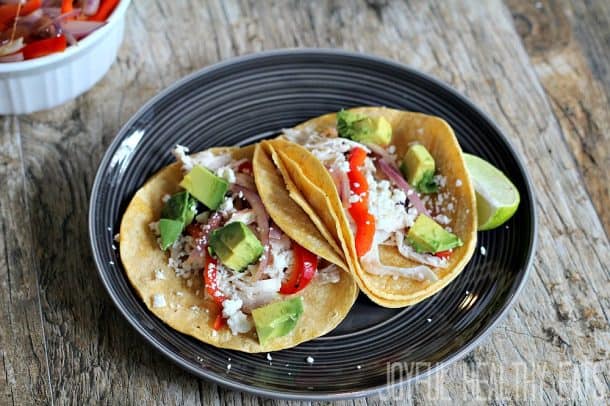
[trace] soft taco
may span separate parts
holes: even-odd
[[[375,302],[385,307],[400,307],[416,303],[439,291],[461,272],[474,252],[477,226],[475,193],[458,142],[450,126],[440,118],[411,112],[369,107],[328,114],[308,121],[290,130],[285,130],[283,136],[268,142],[278,155],[278,168],[288,184],[292,184],[304,198],[296,201],[332,239],[335,244],[341,246],[360,289]]]
[[[129,280],[148,308],[165,323],[179,331],[211,345],[248,352],[264,352],[288,348],[327,333],[343,320],[357,297],[358,289],[350,274],[343,253],[333,247],[314,225],[307,214],[290,198],[281,175],[273,164],[271,151],[252,146],[241,148],[216,148],[191,155],[186,148],[178,146],[174,151],[177,161],[156,173],[135,195],[124,213],[119,234],[120,256]],[[261,202],[261,195],[265,196],[266,206]]]

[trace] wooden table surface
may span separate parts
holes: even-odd
[[[188,73],[233,56],[282,47],[337,47],[391,58],[438,77],[464,93],[497,121],[519,151],[533,179],[539,216],[538,250],[529,280],[515,306],[482,345],[446,370],[409,387],[396,402],[423,403],[545,403],[606,404],[610,401],[610,244],[609,154],[610,144],[610,1],[527,0],[416,1],[257,1],[253,0],[167,1],[135,0],[128,12],[126,36],[117,61],[103,80],[83,96],[51,111],[17,117],[1,117],[0,186],[0,404],[256,404],[263,399],[223,389],[192,377],[163,358],[140,338],[114,307],[98,279],[89,246],[87,227],[88,198],[99,161],[121,125],[151,96]],[[387,396],[340,402],[361,405],[385,403]],[[265,400],[271,405],[289,402]]]

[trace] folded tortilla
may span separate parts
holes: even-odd
[[[120,228],[120,254],[123,266],[130,282],[149,310],[165,323],[176,330],[213,346],[253,353],[273,351],[292,347],[325,334],[337,326],[346,317],[358,294],[357,286],[348,272],[341,272],[340,282],[323,284],[315,277],[304,290],[289,296],[281,295],[281,299],[299,295],[303,297],[304,312],[294,330],[286,336],[273,339],[265,345],[260,345],[253,329],[248,333],[233,335],[227,327],[215,332],[212,327],[218,310],[212,299],[206,296],[200,271],[188,280],[178,276],[168,265],[168,256],[158,246],[155,235],[149,230],[149,224],[159,219],[163,204],[162,196],[180,191],[179,183],[183,176],[179,163],[174,163],[160,170],[138,190],[124,213]],[[282,177],[271,161],[270,156],[260,151],[254,152],[254,145],[243,148],[214,148],[213,152],[219,154],[230,151],[235,160],[246,158],[252,159],[256,183],[261,195],[265,197],[268,212],[277,226],[296,242],[310,251],[345,269],[347,266],[342,253],[338,253],[318,230],[304,211],[290,198]],[[166,303],[165,307],[154,307],[153,302],[155,295],[162,295]]]
[[[397,157],[403,156],[411,143],[417,142],[425,146],[435,160],[438,173],[446,176],[446,190],[456,198],[455,210],[450,226],[455,234],[463,241],[463,245],[452,252],[447,268],[433,268],[438,280],[433,282],[416,280],[403,277],[395,279],[389,275],[380,276],[364,271],[356,253],[353,234],[332,177],[320,161],[304,147],[281,137],[269,142],[281,159],[285,174],[305,197],[305,201],[296,201],[313,218],[316,225],[322,224],[335,243],[341,246],[349,262],[349,267],[360,289],[373,301],[385,307],[401,307],[414,304],[436,293],[458,276],[472,256],[476,245],[477,232],[476,203],[473,186],[465,165],[461,149],[451,127],[443,119],[422,114],[377,107],[363,107],[349,110],[372,117],[383,116],[392,124],[393,136],[390,145],[395,145]],[[336,128],[336,114],[332,113],[307,121],[294,128],[290,133],[303,135],[301,142],[306,142],[308,132],[312,131],[321,134],[333,134],[328,130]],[[420,264],[401,255],[396,247],[380,245],[379,250],[381,264],[401,267],[412,267]]]

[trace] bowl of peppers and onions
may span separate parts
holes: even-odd
[[[22,114],[54,107],[79,95],[94,85],[107,71],[115,59],[123,37],[125,12],[131,0],[0,0],[0,114]]]

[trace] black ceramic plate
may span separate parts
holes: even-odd
[[[524,283],[533,255],[536,225],[532,190],[523,167],[507,140],[489,118],[458,93],[440,82],[400,64],[373,57],[331,50],[294,50],[264,53],[235,59],[206,68],[178,82],[148,102],[122,129],[108,150],[100,166],[91,195],[89,222],[91,244],[101,279],[117,307],[140,334],[164,355],[194,374],[232,388],[271,397],[305,399],[334,399],[367,395],[387,388],[388,383],[398,385],[442,368],[469,352],[505,313]],[[135,191],[157,170],[172,161],[170,151],[177,142],[196,151],[213,146],[251,143],[310,118],[352,106],[389,106],[441,116],[452,125],[463,149],[489,160],[506,173],[521,192],[522,202],[516,214],[504,227],[479,234],[479,246],[486,247],[486,255],[481,255],[479,249],[461,275],[441,292],[419,304],[405,309],[383,309],[361,297],[343,323],[325,337],[273,354],[270,362],[264,353],[253,355],[211,347],[172,330],[149,312],[130,286],[125,276],[113,237],[118,230],[122,213]],[[393,362],[405,363],[402,368],[391,368]],[[305,360],[310,356],[315,360],[311,365]],[[388,369],[396,373],[388,379]]]

